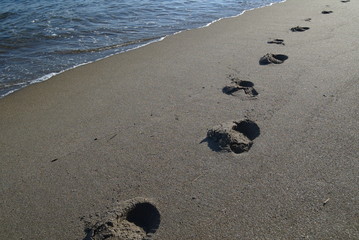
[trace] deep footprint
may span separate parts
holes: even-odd
[[[334,12],[332,11],[323,11],[320,13],[325,14],[330,14]]]
[[[351,1],[349,0],[343,0],[340,2],[345,3],[347,3]]]
[[[285,45],[285,44],[283,39],[274,39],[266,42],[269,44],[272,44]]]
[[[267,54],[262,57],[261,56],[260,62],[259,60],[260,65],[265,65],[273,63],[274,64],[280,64],[284,62],[284,61],[288,59],[288,55],[278,54],[267,53]]]
[[[159,227],[160,223],[160,214],[154,204],[143,198],[136,198],[123,203],[121,209],[113,211],[116,212],[111,215],[106,217],[92,226],[87,228],[86,231],[87,235],[84,240],[117,240],[121,239],[132,240],[149,240]]]
[[[256,123],[248,119],[244,119],[240,121],[234,121],[216,126],[211,129],[207,131],[207,138],[211,139],[216,145],[216,149],[222,151],[231,151],[237,154],[249,151],[253,144],[253,140],[260,135],[260,129]],[[215,149],[213,146],[212,149]]]
[[[310,29],[309,27],[303,27],[298,26],[291,28],[291,31],[294,32],[303,32]]]
[[[254,88],[254,84],[252,82],[238,79],[239,78],[232,78],[231,80],[231,84],[226,86],[222,89],[222,92],[228,95],[233,95],[237,92],[241,90],[248,96],[251,97],[255,97],[259,94],[258,93]]]

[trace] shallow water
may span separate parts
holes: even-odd
[[[57,73],[81,64],[94,61],[116,53],[122,52],[160,39],[165,36],[184,30],[200,27],[220,18],[238,15],[245,10],[261,7],[282,0],[201,0],[197,1],[191,0],[151,0],[124,0],[120,1],[110,0],[97,1],[93,0],[66,0],[62,1],[46,0],[31,1],[25,0],[1,0],[0,5],[0,97],[26,86],[34,82],[42,81]]]

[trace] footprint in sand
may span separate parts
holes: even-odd
[[[311,28],[307,27],[295,26],[297,27],[292,27],[290,30],[293,32],[303,32],[310,29]]]
[[[87,235],[83,240],[120,240],[124,239],[129,240],[149,240],[159,227],[160,223],[160,214],[155,205],[148,200],[143,198],[137,198],[126,201],[121,204],[120,208],[108,213],[99,221],[95,224],[89,227],[87,227],[85,231]]]
[[[340,2],[345,3],[347,3],[351,1],[349,0],[343,0]]]
[[[211,149],[215,151],[231,151],[237,154],[249,151],[253,144],[253,140],[260,135],[260,129],[256,123],[248,119],[244,119],[239,121],[232,121],[228,123],[221,124],[212,128],[213,129],[208,130],[207,135],[208,144]]]
[[[253,83],[249,81],[241,80],[238,78],[234,77],[232,78],[231,79],[231,84],[230,84],[226,86],[222,89],[222,92],[228,95],[232,95],[236,97],[237,93],[244,92],[245,95],[252,98],[257,97],[258,93],[254,88],[254,84]]]
[[[269,44],[272,44],[285,45],[285,44],[283,39],[274,39],[266,42]]]
[[[311,18],[308,18],[304,19],[304,21],[310,22],[312,19]]]
[[[334,12],[332,11],[323,11],[320,13],[325,14],[330,14]]]
[[[278,54],[267,53],[267,54],[260,58],[259,63],[261,65],[267,65],[272,63],[275,64],[280,64],[284,62],[284,61],[288,59],[288,55]]]

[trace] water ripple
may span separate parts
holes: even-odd
[[[281,0],[254,0],[250,1],[226,0],[159,0],[155,1],[147,0],[124,0],[120,1],[110,0],[99,1],[95,0],[65,0],[61,1],[45,0],[32,1],[28,0],[17,1],[9,0],[2,0],[0,14],[0,97],[10,91],[15,90],[52,73],[59,72],[77,65],[105,57],[112,54],[127,50],[176,32],[203,26],[219,18],[237,15],[244,10],[267,5],[272,2],[278,2]]]

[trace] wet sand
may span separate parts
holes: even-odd
[[[106,234],[112,234],[113,239],[142,239],[145,235],[152,239],[359,239],[359,150],[359,40],[359,1],[344,2],[337,0],[289,0],[286,2],[248,12],[238,17],[222,20],[205,28],[182,32],[157,43],[67,71],[45,82],[33,85],[0,100],[0,151],[1,155],[0,190],[0,239],[92,239],[105,239]],[[305,31],[292,31],[296,26],[310,28]],[[333,11],[325,14],[321,11]]]

